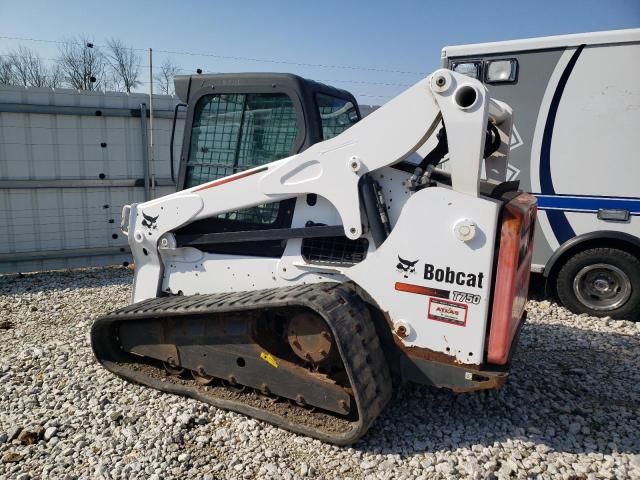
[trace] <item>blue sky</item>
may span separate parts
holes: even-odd
[[[404,1],[324,1],[320,2],[279,0],[265,1],[135,1],[105,0],[97,2],[62,0],[54,1],[0,0],[0,36],[55,40],[86,34],[99,46],[108,38],[117,37],[135,48],[154,47],[154,65],[159,65],[167,54],[156,51],[166,50],[271,60],[272,62],[178,54],[169,55],[186,73],[199,68],[212,72],[277,71],[292,72],[353,91],[361,103],[374,104],[383,103],[439,66],[440,51],[443,46],[570,33],[640,27],[640,0],[597,0],[471,1],[463,0],[442,2],[410,0]],[[50,43],[0,39],[0,54],[23,44],[35,49],[46,59],[55,58],[58,46]],[[321,65],[326,67],[298,65],[294,63]],[[383,71],[339,67],[361,67]],[[142,62],[148,65],[145,53]]]

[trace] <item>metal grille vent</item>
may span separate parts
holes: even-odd
[[[306,238],[302,239],[302,247],[301,254],[305,261],[312,263],[351,265],[359,263],[365,259],[368,249],[369,243],[366,238],[360,238],[352,241],[345,236],[336,236],[334,237]]]

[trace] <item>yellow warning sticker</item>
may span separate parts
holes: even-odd
[[[274,357],[270,354],[266,352],[261,352],[260,357],[265,361],[275,368],[278,368],[278,364],[276,358]]]

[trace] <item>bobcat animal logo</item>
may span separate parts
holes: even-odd
[[[143,217],[142,226],[143,226],[149,229],[149,231],[153,230],[158,228],[156,224],[157,220],[159,217],[159,215],[152,217],[148,215],[147,216],[144,212],[142,213]]]
[[[415,266],[419,261],[419,259],[414,261],[409,261],[402,258],[398,254],[398,259],[399,261],[396,266],[397,270],[401,273],[403,273],[404,278],[408,278],[409,274],[415,274]]]

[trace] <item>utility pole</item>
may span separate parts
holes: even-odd
[[[152,48],[149,48],[149,72],[150,90],[149,113],[149,155],[150,165],[152,198],[156,198],[156,185],[153,140],[153,71]]]

